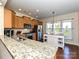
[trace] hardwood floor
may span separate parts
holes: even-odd
[[[74,45],[65,44],[64,50],[60,48],[59,47],[55,58],[56,59],[79,59],[79,47]]]

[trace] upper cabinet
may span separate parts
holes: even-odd
[[[15,27],[13,28],[23,28],[23,24],[24,26],[23,22],[24,18],[22,17],[20,17],[16,16],[15,19]]]
[[[30,17],[24,17],[24,24],[32,24],[32,21]]]
[[[38,25],[38,21],[34,19],[32,21],[32,25],[34,28],[34,25]]]
[[[15,13],[12,11],[8,9],[5,9],[4,12],[4,28],[13,28],[14,26],[15,17]]]
[[[25,17],[27,16],[22,17],[16,16],[14,12],[11,10],[5,8],[4,15],[4,28],[16,28],[14,29],[19,28],[24,28],[24,24],[28,24],[32,25],[32,29],[33,28],[35,24],[36,25],[42,24],[42,23],[35,19],[31,19],[30,17]]]
[[[23,28],[23,17],[19,17],[15,15],[15,13],[11,10],[5,8],[4,15],[4,28]]]
[[[43,25],[43,22],[42,21],[38,21],[38,25]]]

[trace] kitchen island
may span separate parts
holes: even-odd
[[[49,44],[35,41],[34,40],[30,40],[26,38],[25,39],[27,40],[21,41],[17,41],[11,38],[4,36],[0,36],[0,38],[7,48],[11,54],[14,58],[15,59],[54,59],[54,57],[56,53],[58,48],[53,46],[50,46]]]

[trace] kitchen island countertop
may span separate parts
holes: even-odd
[[[0,36],[0,38],[5,45],[12,55],[13,55],[14,59],[54,59],[54,57],[57,51],[57,47],[53,47],[45,43],[38,42],[33,40],[30,40],[26,38],[26,40],[24,41],[20,41],[20,42],[8,37],[4,36]]]

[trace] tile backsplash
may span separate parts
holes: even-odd
[[[22,33],[26,33],[30,32],[31,29],[13,29],[14,30],[14,34],[15,38],[16,36],[17,31],[21,31],[21,35]]]

